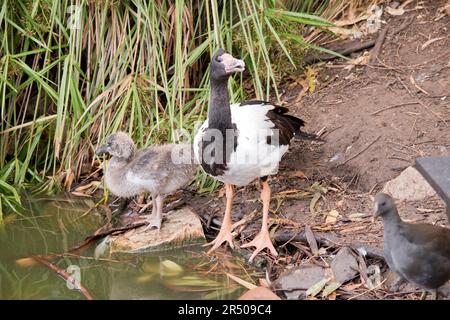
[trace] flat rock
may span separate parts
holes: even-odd
[[[116,236],[112,236],[109,241],[110,254],[117,253],[135,253],[157,251],[177,248],[188,245],[196,244],[203,241],[205,237],[200,219],[192,210],[186,207],[171,211],[167,214],[160,230],[154,229],[145,230],[146,226],[141,227]]]
[[[336,281],[342,284],[354,278],[358,275],[359,271],[359,266],[357,260],[353,254],[351,249],[348,247],[342,247],[339,251],[331,263],[331,268],[333,272]]]
[[[422,200],[428,197],[435,195],[436,193],[430,185],[416,169],[412,167],[407,167],[401,174],[395,178],[387,182],[384,187],[382,192],[389,194],[395,199],[401,201],[415,201]]]
[[[286,291],[285,293],[288,299],[298,299],[300,295],[305,293],[310,287],[322,280],[325,276],[325,271],[322,267],[315,265],[311,264],[307,264],[290,269],[282,273],[279,278],[274,281],[273,285],[277,290],[281,290]]]

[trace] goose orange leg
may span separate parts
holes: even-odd
[[[267,181],[262,181],[262,186],[261,197],[263,204],[263,213],[262,226],[260,231],[252,241],[242,246],[242,248],[246,248],[252,246],[256,247],[256,249],[250,257],[249,262],[251,263],[256,256],[259,252],[266,248],[275,256],[279,256],[271,241],[268,228],[268,222],[269,208],[271,196],[271,190],[269,186]]]
[[[231,212],[234,195],[234,187],[229,184],[225,184],[227,202],[226,203],[226,208],[222,225],[218,235],[214,240],[204,246],[212,245],[212,248],[208,251],[208,255],[209,254],[219,248],[224,242],[228,242],[229,245],[233,250],[234,246],[232,236],[232,225]]]

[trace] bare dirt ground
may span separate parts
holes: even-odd
[[[377,61],[373,66],[359,65],[350,68],[348,62],[340,59],[317,67],[317,86],[315,92],[306,94],[296,103],[292,103],[302,87],[291,87],[284,94],[286,104],[294,114],[307,121],[306,132],[317,132],[324,128],[323,142],[295,141],[281,164],[279,175],[270,178],[273,196],[271,221],[273,230],[279,233],[304,230],[304,226],[310,226],[315,233],[331,239],[335,245],[327,254],[335,253],[338,248],[345,244],[363,243],[374,248],[382,249],[382,223],[371,221],[372,204],[369,195],[380,191],[385,182],[395,177],[406,167],[413,165],[416,157],[428,155],[450,155],[450,16],[441,14],[439,9],[445,5],[445,1],[425,1],[400,16],[382,16],[390,27]],[[407,221],[432,223],[448,226],[443,203],[439,198],[433,197],[426,201],[410,203],[397,203],[401,216]],[[278,250],[281,255],[276,259],[266,255],[270,277],[273,281],[284,268],[300,265],[306,260],[321,261],[321,256],[310,257],[308,244],[297,244],[293,241],[288,244],[279,242]],[[215,236],[225,207],[225,198],[222,190],[215,195],[202,197],[197,196],[189,201],[205,222],[205,229],[211,237]],[[252,212],[261,210],[258,182],[237,190],[233,212],[233,220],[237,221]],[[416,299],[420,296],[414,286],[406,285],[397,293],[389,293],[384,285],[374,290],[356,290],[352,293],[359,298]],[[235,237],[238,243],[243,244],[253,237],[260,228],[260,213]],[[403,24],[406,18],[412,21],[404,30],[395,35],[388,33]],[[346,298],[345,292],[338,291],[338,297]],[[353,54],[352,58],[358,58],[363,52]],[[387,270],[381,259],[376,260]],[[338,215],[334,220],[333,210],[337,211]],[[355,283],[365,280],[362,275]]]

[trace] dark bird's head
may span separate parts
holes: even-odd
[[[228,77],[234,73],[241,72],[245,71],[245,64],[243,60],[238,59],[234,58],[231,54],[227,53],[224,49],[220,48],[216,52],[213,56],[211,63],[210,71],[210,75],[211,79],[216,80],[224,80],[228,79]]]
[[[374,200],[374,204],[373,213],[375,218],[379,217],[383,217],[391,213],[396,211],[396,206],[394,201],[392,197],[384,193],[380,193],[375,194]]]
[[[134,143],[130,137],[125,133],[121,132],[117,132],[109,136],[106,143],[99,147],[96,151],[96,155],[100,155],[107,154],[117,158],[125,160],[129,160],[133,156],[135,151],[135,147]]]

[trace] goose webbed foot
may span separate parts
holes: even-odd
[[[260,252],[266,248],[271,252],[273,256],[278,256],[278,254],[275,248],[272,243],[268,230],[265,226],[262,229],[251,242],[248,243],[241,246],[242,248],[246,248],[254,246],[256,248],[249,260],[250,264],[256,256]]]
[[[271,195],[271,190],[265,178],[262,182],[262,186],[261,197],[263,204],[263,217],[261,230],[252,241],[242,246],[242,248],[245,248],[253,246],[257,248],[250,257],[249,262],[251,263],[256,256],[259,252],[266,248],[275,256],[279,256],[271,241],[268,228],[268,218],[270,201]]]
[[[214,240],[204,245],[205,246],[212,245],[212,248],[206,253],[210,254],[217,249],[226,241],[233,250],[234,248],[233,238],[232,233],[232,225],[231,214],[232,204],[234,196],[234,186],[227,184],[225,184],[227,202],[226,207],[225,213],[222,225],[218,235]]]
[[[216,250],[225,242],[227,242],[232,249],[234,249],[233,237],[232,236],[231,230],[231,226],[227,227],[222,227],[219,233],[216,238],[212,241],[204,245],[205,246],[213,245],[212,246],[208,251],[207,254],[209,254]]]

